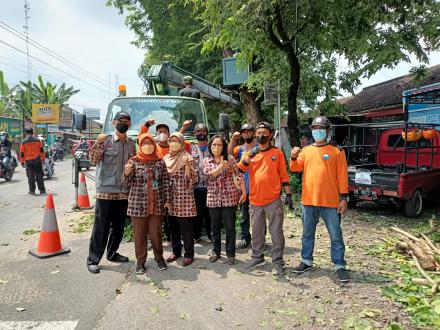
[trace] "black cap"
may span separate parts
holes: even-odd
[[[253,125],[246,123],[242,125],[240,129],[240,133],[241,132],[245,130],[255,131],[255,127],[254,129]]]
[[[34,131],[33,128],[26,128],[25,131],[25,133],[32,134],[33,134]]]
[[[314,119],[313,120],[310,126],[310,127],[317,126],[328,127],[332,124],[331,123],[327,117],[321,116],[319,116]]]
[[[208,127],[203,123],[199,123],[194,126],[194,131],[204,130],[208,131]]]
[[[117,113],[116,114],[114,118],[114,120],[123,119],[121,118],[126,118],[130,120],[131,120],[131,119],[130,115],[127,112],[121,111]]]
[[[262,128],[266,128],[267,129],[271,132],[273,131],[272,126],[267,122],[261,122],[257,124],[256,129]]]
[[[164,127],[168,130],[169,133],[170,131],[169,127],[168,125],[164,123],[159,123],[161,124],[157,124],[156,127],[156,132],[159,128]]]

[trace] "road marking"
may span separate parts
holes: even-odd
[[[27,329],[38,330],[75,330],[78,324],[78,321],[21,321],[0,321],[0,329],[5,330],[23,330]]]

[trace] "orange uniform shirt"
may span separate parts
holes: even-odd
[[[269,148],[269,149],[262,151],[253,158],[252,158],[247,167],[243,162],[247,155],[242,156],[242,160],[238,165],[241,171],[249,173],[250,188],[249,191],[249,200],[251,205],[261,206],[268,205],[280,197],[282,185],[285,184],[289,184],[289,177],[287,173],[286,164],[283,153],[280,149],[273,147]]]
[[[45,155],[43,145],[41,141],[37,138],[32,136],[30,137],[26,137],[22,142],[20,145],[20,161],[23,165],[24,161],[36,159],[39,155],[42,161],[45,159]]]
[[[296,160],[290,160],[290,170],[293,172],[299,172],[303,171],[302,194],[302,205],[336,208],[339,206],[339,198],[340,194],[348,194],[348,179],[346,158],[344,151],[332,145],[328,144],[320,147],[311,145],[306,147],[301,151]]]

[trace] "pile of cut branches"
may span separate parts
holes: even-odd
[[[395,226],[389,228],[401,235],[401,239],[395,243],[395,249],[401,253],[405,253],[411,256],[417,269],[423,278],[412,278],[412,284],[431,286],[431,290],[432,294],[436,294],[439,290],[440,282],[433,279],[428,272],[433,272],[437,274],[440,272],[440,250],[425,234],[421,233],[419,238]]]

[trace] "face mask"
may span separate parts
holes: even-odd
[[[143,153],[147,155],[151,155],[154,151],[155,148],[154,145],[146,144],[141,147],[142,154]]]
[[[315,141],[318,142],[323,142],[327,137],[327,133],[326,129],[315,129],[313,130],[312,131],[312,135]]]
[[[171,142],[169,143],[170,149],[170,150],[175,152],[180,150],[182,146],[181,145],[179,142]]]
[[[156,138],[157,141],[160,142],[164,142],[168,140],[168,135],[165,133],[160,133]]]
[[[213,155],[218,156],[220,156],[222,153],[222,149],[224,148],[220,147],[212,147],[211,150],[213,154]]]
[[[269,136],[261,135],[262,136],[257,136],[257,138],[256,138],[258,143],[260,144],[264,144],[263,145],[267,143],[269,140]]]
[[[246,141],[244,142],[248,144],[252,142],[253,141],[253,137],[248,137],[250,138],[245,138],[242,140]]]
[[[197,134],[196,137],[197,140],[200,141],[206,141],[207,139],[207,135],[205,134]]]
[[[128,124],[125,124],[120,123],[116,124],[116,130],[120,133],[126,133],[129,127]]]

